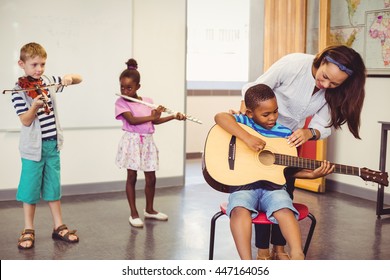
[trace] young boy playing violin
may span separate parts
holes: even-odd
[[[78,242],[79,239],[74,230],[69,230],[62,220],[61,205],[60,200],[61,196],[60,177],[60,155],[59,151],[62,147],[63,137],[56,106],[56,92],[62,91],[64,86],[81,83],[82,79],[80,75],[74,74],[69,74],[62,77],[51,77],[43,76],[46,64],[47,54],[44,48],[36,43],[28,43],[21,48],[18,64],[25,72],[25,76],[19,79],[12,94],[12,103],[22,124],[20,135],[19,151],[21,155],[22,167],[20,180],[16,196],[17,200],[23,202],[24,220],[24,228],[18,240],[18,249],[29,249],[34,247],[35,238],[34,221],[36,203],[42,199],[47,201],[53,218],[53,227],[52,238],[71,243]]]
[[[294,207],[291,198],[287,192],[286,187],[276,188],[264,181],[259,181],[252,184],[255,189],[237,191],[230,194],[228,202],[227,214],[230,218],[230,227],[240,258],[247,260],[252,259],[251,245],[252,223],[252,219],[256,217],[259,211],[265,212],[269,220],[279,224],[283,235],[290,247],[290,253],[291,259],[297,260],[301,260],[305,257],[302,249],[300,229],[297,220],[299,213]],[[245,115],[232,115],[229,113],[219,113],[215,116],[215,120],[218,125],[230,134],[235,136],[246,144],[249,149],[258,152],[265,148],[264,141],[243,129],[238,123],[244,124],[248,126],[264,136],[271,138],[276,137],[286,137],[292,134],[291,130],[277,123],[278,113],[278,107],[276,98],[273,90],[264,84],[259,84],[249,88],[246,92],[245,97],[246,110]],[[313,179],[328,175],[333,172],[334,168],[328,161],[324,161],[319,168],[312,170],[303,169],[291,170],[293,177],[298,178]]]

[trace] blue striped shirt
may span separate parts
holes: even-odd
[[[277,123],[270,129],[266,129],[256,123],[252,119],[245,115],[239,114],[241,115],[234,115],[235,118],[237,122],[248,126],[253,129],[257,132],[266,137],[273,138],[285,138],[291,135],[292,131],[288,128],[278,123]]]

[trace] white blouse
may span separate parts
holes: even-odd
[[[325,89],[321,89],[313,95],[313,91],[315,86],[315,79],[312,73],[312,67],[314,56],[309,54],[297,53],[293,53],[283,57],[273,64],[266,72],[253,82],[244,85],[242,92],[243,98],[248,88],[261,83],[269,86],[275,93],[277,99],[279,110],[279,115],[278,122],[294,131],[300,128],[303,128],[307,117],[312,116],[309,127],[319,130],[321,134],[321,139],[327,138],[331,133],[331,129],[325,126],[329,125],[330,118],[330,114],[328,105],[325,99]]]

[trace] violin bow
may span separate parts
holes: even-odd
[[[124,95],[118,94],[116,94],[116,95],[121,97],[130,101],[136,102],[147,106],[153,109],[156,109],[159,105],[149,103],[141,100]],[[202,124],[202,121],[189,115],[184,114],[182,115],[186,116],[186,119],[194,122],[200,124]],[[167,108],[163,111],[169,114],[173,114],[176,115],[178,112],[172,110]]]
[[[41,89],[50,89],[48,88],[56,86],[59,87],[64,85],[57,83],[53,83],[55,84],[51,84],[39,87],[23,89],[15,90],[3,90],[3,94],[7,93],[20,92],[29,91],[33,91]]]

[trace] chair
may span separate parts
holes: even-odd
[[[314,231],[316,224],[316,220],[314,216],[310,213],[308,208],[306,205],[298,203],[293,203],[294,207],[298,210],[299,214],[299,221],[304,219],[308,217],[311,221],[309,231],[305,243],[303,252],[306,256]],[[223,215],[226,215],[227,202],[223,202],[220,206],[220,210],[213,216],[211,220],[210,239],[209,256],[209,260],[213,259],[214,252],[215,230],[216,223],[217,219]],[[267,219],[265,212],[260,212],[258,216],[254,219],[252,221],[253,224],[272,224],[272,222]]]

